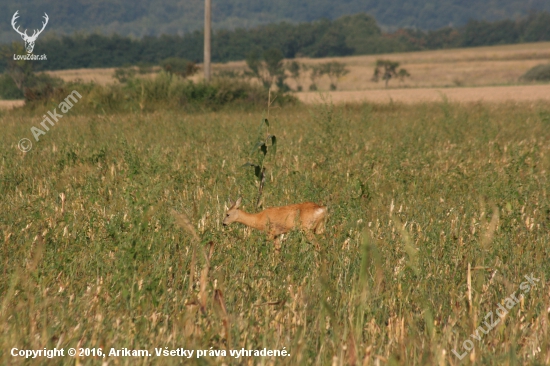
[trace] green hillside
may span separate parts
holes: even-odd
[[[371,14],[384,28],[411,27],[423,29],[434,29],[446,26],[462,26],[470,19],[487,20],[512,19],[527,15],[534,10],[550,10],[550,2],[545,0],[404,0],[346,0],[338,2],[331,0],[274,0],[267,2],[259,2],[255,0],[213,0],[213,10],[214,28],[221,29],[247,28],[257,25],[283,21],[294,22],[304,22],[324,18],[335,19],[344,15],[365,12]],[[51,17],[46,32],[70,34],[76,31],[97,31],[108,34],[132,35],[137,36],[167,34],[181,34],[198,29],[202,26],[204,0],[161,0],[157,1],[139,0],[99,0],[95,1],[77,0],[66,2],[51,0],[3,0],[0,4],[0,13],[2,17],[0,24],[0,42],[16,40],[18,36],[11,28],[10,19],[17,9],[21,15],[18,23],[24,28],[32,29],[40,26],[42,13],[46,12]]]

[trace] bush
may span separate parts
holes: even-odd
[[[17,86],[13,80],[8,74],[5,73],[0,75],[0,99],[8,100],[19,99],[23,99],[24,95],[22,91],[16,87]]]
[[[124,84],[113,84],[105,86],[90,84],[67,84],[62,88],[57,89],[54,98],[44,96],[42,103],[54,103],[58,100],[62,99],[73,90],[77,90],[83,97],[76,109],[102,113],[132,111],[151,111],[169,108],[182,108],[217,109],[230,104],[256,106],[267,105],[268,91],[259,85],[254,85],[242,80],[231,78],[216,78],[210,83],[200,82],[196,83],[173,74],[162,71],[153,79],[131,78]],[[272,92],[272,99],[279,105],[296,103],[295,97],[280,93],[275,97]]]
[[[123,68],[119,68],[115,69],[113,76],[116,79],[121,83],[124,83],[135,76],[137,72],[134,67],[121,67]]]
[[[543,65],[538,65],[532,68],[525,73],[521,78],[521,80],[528,81],[550,81],[550,64],[541,64]]]
[[[194,75],[199,69],[197,65],[193,62],[182,58],[175,57],[171,57],[161,61],[160,65],[166,72],[174,74],[180,76],[184,78]]]
[[[36,74],[32,73],[25,77],[23,84],[23,91],[25,100],[28,101],[41,100],[48,99],[55,94],[58,89],[63,86],[64,82],[61,78],[53,77],[45,73]]]

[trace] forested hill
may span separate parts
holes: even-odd
[[[281,57],[292,58],[303,56],[310,57],[322,57],[390,53],[423,50],[546,41],[550,41],[550,12],[540,12],[518,20],[484,21],[470,21],[464,26],[456,28],[446,27],[431,31],[404,29],[385,34],[372,17],[363,13],[342,17],[333,21],[325,20],[297,24],[281,23],[258,26],[252,29],[220,30],[213,32],[212,43],[212,61],[219,62],[247,59],[252,54],[261,55],[271,50],[280,53]],[[157,65],[167,58],[176,57],[201,63],[203,56],[203,34],[200,30],[182,35],[146,36],[138,40],[118,35],[107,36],[98,34],[77,34],[59,37],[45,37],[35,44],[34,54],[48,54],[48,59],[34,64],[35,70],[48,70],[122,66],[126,64],[135,65],[143,64]],[[11,55],[23,53],[23,41],[0,45],[0,72],[7,68]]]
[[[436,29],[448,26],[462,26],[472,19],[492,21],[503,19],[514,19],[527,15],[534,10],[550,10],[550,0],[340,0],[272,0],[268,1],[248,0],[212,0],[213,8],[213,26],[217,29],[249,28],[257,25],[285,21],[292,23],[307,22],[324,18],[333,20],[342,16],[364,12],[372,15],[383,28],[392,30],[403,27],[423,29]],[[61,34],[71,34],[78,31],[137,36],[168,34],[182,34],[201,28],[203,23],[203,12],[204,0],[75,0],[68,1],[49,0],[1,0],[0,5],[0,43],[18,39],[18,35],[11,28],[10,19],[17,9],[21,15],[18,23],[24,28],[34,29],[41,25],[42,16],[45,11],[51,17],[46,31]]]

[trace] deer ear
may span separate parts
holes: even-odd
[[[242,197],[239,197],[235,203],[235,208],[239,208],[241,204],[242,200]]]

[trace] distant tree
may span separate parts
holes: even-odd
[[[380,78],[385,81],[385,85],[387,88],[389,81],[393,78],[399,78],[402,82],[405,77],[410,77],[410,75],[406,70],[402,68],[398,70],[400,63],[387,60],[383,60],[379,59],[376,62],[374,74],[372,78],[373,81],[378,82]]]
[[[266,68],[265,63],[261,59],[258,50],[254,50],[249,52],[245,60],[248,67],[250,71],[246,72],[245,71],[245,75],[250,77],[254,77],[258,79],[267,90],[270,87],[272,83]]]
[[[336,61],[325,63],[320,65],[321,70],[321,74],[325,74],[329,77],[331,81],[330,88],[332,90],[337,90],[337,84],[340,78],[349,73],[349,69],[347,69],[345,64]]]
[[[246,59],[246,64],[250,70],[248,74],[258,79],[267,90],[275,83],[278,89],[284,92],[289,90],[288,85],[284,82],[286,78],[283,61],[284,57],[281,51],[275,47],[263,52],[263,60],[259,58],[259,53],[255,50],[249,53]]]
[[[526,42],[550,41],[550,12],[541,12],[536,14],[532,14],[525,22],[525,29],[523,37]]]
[[[301,73],[301,71],[305,69],[305,65],[302,64],[296,61],[292,61],[286,65],[286,67],[290,74],[292,79],[295,81],[297,87],[296,88],[297,91],[302,91],[302,87],[299,80]]]
[[[286,76],[284,70],[284,63],[283,65],[284,55],[280,50],[276,48],[270,48],[263,54],[267,70],[271,79],[271,82],[276,84],[277,88],[282,91],[285,92],[290,89],[285,82]]]
[[[353,53],[353,48],[349,47],[346,43],[346,38],[344,33],[343,35],[343,31],[332,26],[321,38],[315,46],[314,56],[319,57],[341,56],[350,55]]]
[[[309,70],[309,75],[311,82],[309,89],[311,91],[315,91],[318,89],[317,84],[317,80],[324,74],[320,65],[309,65],[308,67],[307,65],[307,70]],[[303,66],[306,67],[305,65]]]

